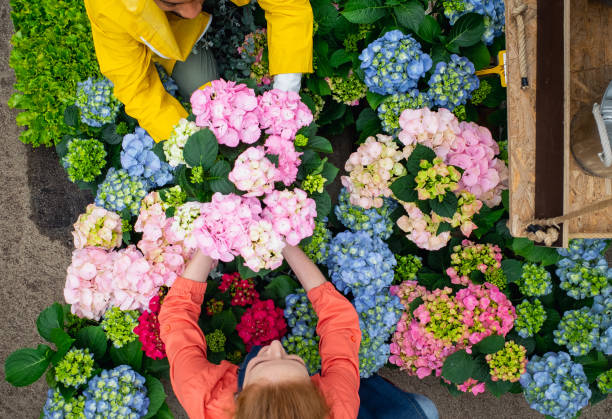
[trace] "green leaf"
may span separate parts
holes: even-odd
[[[113,145],[119,144],[123,142],[123,137],[116,133],[116,124],[106,124],[102,127],[101,136],[102,140],[108,144]],[[157,143],[160,144],[162,143]]]
[[[386,7],[382,5],[380,0],[349,0],[345,6],[344,11],[340,13],[349,21],[353,23],[364,24],[372,24],[386,15]]]
[[[120,365],[124,364],[129,365],[137,371],[141,370],[143,354],[141,342],[137,339],[126,344],[122,348],[117,348],[113,345],[110,346],[110,351],[109,351],[111,358],[115,364]]]
[[[513,383],[507,381],[497,380],[499,381],[486,380],[486,387],[494,396],[499,397],[504,394],[508,392],[512,387]]]
[[[281,275],[272,279],[269,284],[266,285],[262,294],[261,299],[273,299],[277,306],[284,308],[285,306],[285,297],[294,292],[298,288],[299,284],[290,277],[286,275]]]
[[[409,173],[415,175],[421,170],[420,166],[420,162],[423,160],[432,161],[436,157],[435,153],[431,148],[424,146],[418,143],[415,148],[407,160],[406,167]]]
[[[523,263],[517,260],[513,259],[502,259],[501,263],[503,271],[509,283],[516,283],[520,280],[522,273],[523,267]]]
[[[238,322],[236,318],[231,310],[226,310],[214,315],[211,320],[211,325],[213,329],[220,329],[226,336],[230,335],[235,328]]]
[[[418,36],[429,44],[433,44],[438,38],[442,34],[442,30],[436,19],[429,15],[426,15],[420,23],[417,32]]]
[[[38,316],[36,323],[39,334],[48,341],[51,341],[51,332],[57,328],[63,329],[64,325],[64,314],[62,306],[56,302],[44,309]]]
[[[321,174],[326,180],[325,185],[326,186],[330,184],[334,181],[336,177],[339,172],[339,169],[334,165],[332,163],[326,162],[323,167]]]
[[[441,202],[436,198],[429,200],[430,205],[432,210],[437,214],[444,217],[452,218],[457,210],[458,206],[458,199],[455,194],[451,192],[447,192],[442,202]]]
[[[393,10],[399,24],[415,33],[417,32],[425,15],[425,11],[421,4],[417,1],[412,0],[395,6]]]
[[[80,348],[88,348],[97,360],[101,360],[105,353],[108,345],[108,342],[105,334],[103,330],[100,326],[89,326],[80,330],[77,334],[76,346]]]
[[[316,220],[320,220],[325,217],[330,213],[332,207],[332,203],[330,195],[325,191],[322,193],[316,193],[312,195],[312,200],[313,198],[316,204],[317,215]]]
[[[417,297],[409,304],[408,308],[408,312],[411,313],[415,311],[419,306],[423,304],[423,300],[421,297]]]
[[[482,15],[475,13],[469,13],[460,17],[451,29],[447,41],[447,48],[452,49],[459,47],[469,47],[479,42],[485,30],[484,22],[484,18]]]
[[[146,414],[143,418],[144,419],[150,418],[154,416],[165,402],[167,396],[164,390],[162,383],[158,379],[154,377],[149,375],[145,375],[146,385],[148,391],[147,396],[149,399],[149,405],[148,410]]]
[[[481,353],[486,354],[492,354],[504,348],[504,337],[499,335],[492,335],[485,338],[472,347],[473,349]]]
[[[353,55],[349,53],[345,50],[343,49],[339,49],[334,52],[331,56],[329,62],[332,67],[336,68],[342,65],[343,64],[348,63],[353,61]]]
[[[488,233],[505,212],[505,209],[492,210],[492,209],[485,205],[483,205],[478,214],[474,215],[473,221],[478,227],[478,229],[474,231],[474,235],[479,238]]]
[[[79,111],[78,107],[74,105],[69,105],[64,111],[64,123],[68,126],[72,127],[76,127],[79,125],[80,119]]]
[[[364,108],[360,114],[356,122],[356,129],[360,132],[359,139],[362,140],[368,137],[373,136],[380,132],[381,132],[381,123],[376,112],[369,108]]]
[[[210,175],[218,179],[211,179],[209,182],[210,187],[213,192],[219,192],[223,194],[235,193],[236,191],[235,185],[228,179],[228,175],[231,170],[230,164],[224,160],[219,160],[214,164],[210,170]]]
[[[514,238],[510,246],[510,247],[514,253],[524,258],[530,262],[538,262],[545,266],[551,265],[557,263],[560,258],[560,256],[554,248],[540,247],[535,245],[534,242],[526,238]]]
[[[464,48],[462,51],[462,55],[469,59],[474,65],[476,71],[480,70],[484,68],[488,67],[491,61],[491,56],[488,49],[484,43],[481,41],[476,44],[472,46]]]
[[[5,379],[14,386],[18,387],[27,386],[38,380],[48,368],[51,358],[54,353],[48,345],[38,345],[37,349],[27,348],[18,350],[10,354],[5,361]]]
[[[61,161],[61,159],[67,154],[68,150],[68,144],[71,140],[73,138],[67,135],[66,134],[62,140],[55,145],[55,149],[57,154]]]
[[[301,157],[301,164],[298,171],[298,178],[302,179],[315,170],[321,166],[322,161],[321,159],[314,150],[306,149]]]
[[[163,148],[164,142],[158,142],[153,146],[152,150],[159,159],[163,162],[167,162],[166,156]]]
[[[558,311],[554,309],[550,308],[545,308],[546,315],[547,317],[541,328],[540,334],[551,334],[557,327],[561,319],[561,317]]]
[[[418,193],[413,189],[417,186],[412,175],[406,175],[408,176],[403,176],[397,179],[391,184],[390,188],[396,198],[402,201],[407,202],[415,202],[418,198]]]
[[[157,419],[174,419],[174,417],[169,408],[166,402],[164,400],[164,402],[160,408],[157,412],[154,418]]]
[[[445,361],[442,368],[442,376],[455,384],[462,384],[471,377],[473,369],[477,365],[471,357],[464,349],[448,356]]]
[[[372,92],[368,91],[366,95],[367,100],[370,106],[373,110],[377,110],[378,106],[388,97]]]
[[[205,128],[190,136],[186,143],[183,151],[183,155],[186,163],[192,167],[201,166],[206,170],[209,170],[215,162],[218,152],[218,142],[214,134],[209,129]]]
[[[167,358],[159,359],[155,360],[148,357],[143,357],[143,370],[157,377],[164,377],[169,378],[169,372],[170,366]]]
[[[432,68],[436,69],[437,63],[442,62],[450,62],[450,55],[448,51],[441,45],[436,44],[432,46],[430,55],[432,60]]]
[[[56,328],[51,331],[51,341],[55,344],[57,349],[56,353],[52,356],[51,362],[56,366],[70,349],[72,345],[75,341],[69,334],[62,329]]]
[[[436,235],[438,235],[444,232],[451,231],[453,230],[453,228],[451,224],[447,222],[441,222],[436,232]]]
[[[477,381],[484,382],[490,378],[490,369],[484,358],[480,357],[475,360],[475,365],[472,372],[471,377]]]
[[[318,152],[325,153],[330,154],[328,153],[333,153],[333,148],[329,140],[323,137],[319,136],[312,136],[308,141],[307,148]]]

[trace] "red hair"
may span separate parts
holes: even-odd
[[[236,408],[235,419],[325,419],[329,413],[329,408],[322,394],[316,385],[311,380],[304,380],[267,384],[252,384],[245,387],[240,393],[236,401]]]

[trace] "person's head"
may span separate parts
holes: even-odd
[[[157,6],[164,11],[173,13],[183,18],[188,19],[192,19],[198,16],[198,15],[202,10],[202,6],[205,0],[154,0]]]
[[[304,362],[299,356],[287,354],[279,341],[275,340],[269,345],[262,348],[257,355],[249,361],[246,368],[243,389],[239,394],[236,400],[236,419],[282,419],[286,418],[303,419],[324,419],[328,413],[328,407],[323,396],[311,380]]]

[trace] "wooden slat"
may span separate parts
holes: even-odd
[[[571,30],[566,46],[566,52],[569,56],[569,64],[564,67],[568,74],[565,116],[565,144],[566,154],[565,165],[566,213],[603,200],[612,197],[612,179],[597,178],[588,175],[580,169],[569,152],[570,121],[581,108],[600,101],[606,86],[612,78],[612,8],[598,1],[588,0],[565,0],[566,7],[570,8],[567,25]],[[529,6],[525,16],[529,70],[530,90],[521,91],[518,57],[518,37],[516,25],[511,16],[513,0],[506,0],[506,23],[508,86],[508,122],[510,185],[510,231],[516,237],[525,237],[524,225],[534,219],[535,201],[535,130],[536,125],[535,104],[537,85],[536,66],[537,34],[537,0],[520,0]],[[603,210],[566,223],[567,237],[576,238],[612,237],[612,210]]]
[[[535,189],[534,210],[535,218],[542,219],[551,218],[563,215],[564,211],[564,130],[565,102],[564,57],[565,53],[564,34],[564,0],[538,0],[537,45],[537,59],[536,124]],[[559,240],[555,245],[563,244],[563,234],[560,234]]]

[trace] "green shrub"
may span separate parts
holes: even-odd
[[[75,99],[76,83],[91,76],[99,78],[100,74],[92,39],[89,22],[82,0],[10,0],[12,18],[15,29],[15,33],[12,39],[13,49],[10,56],[10,65],[14,70],[16,75],[15,92],[9,101],[9,106],[24,110],[17,117],[17,124],[29,127],[20,135],[20,140],[35,147],[42,145],[51,146],[59,142],[71,129],[64,124],[63,114],[66,106],[73,104]]]

